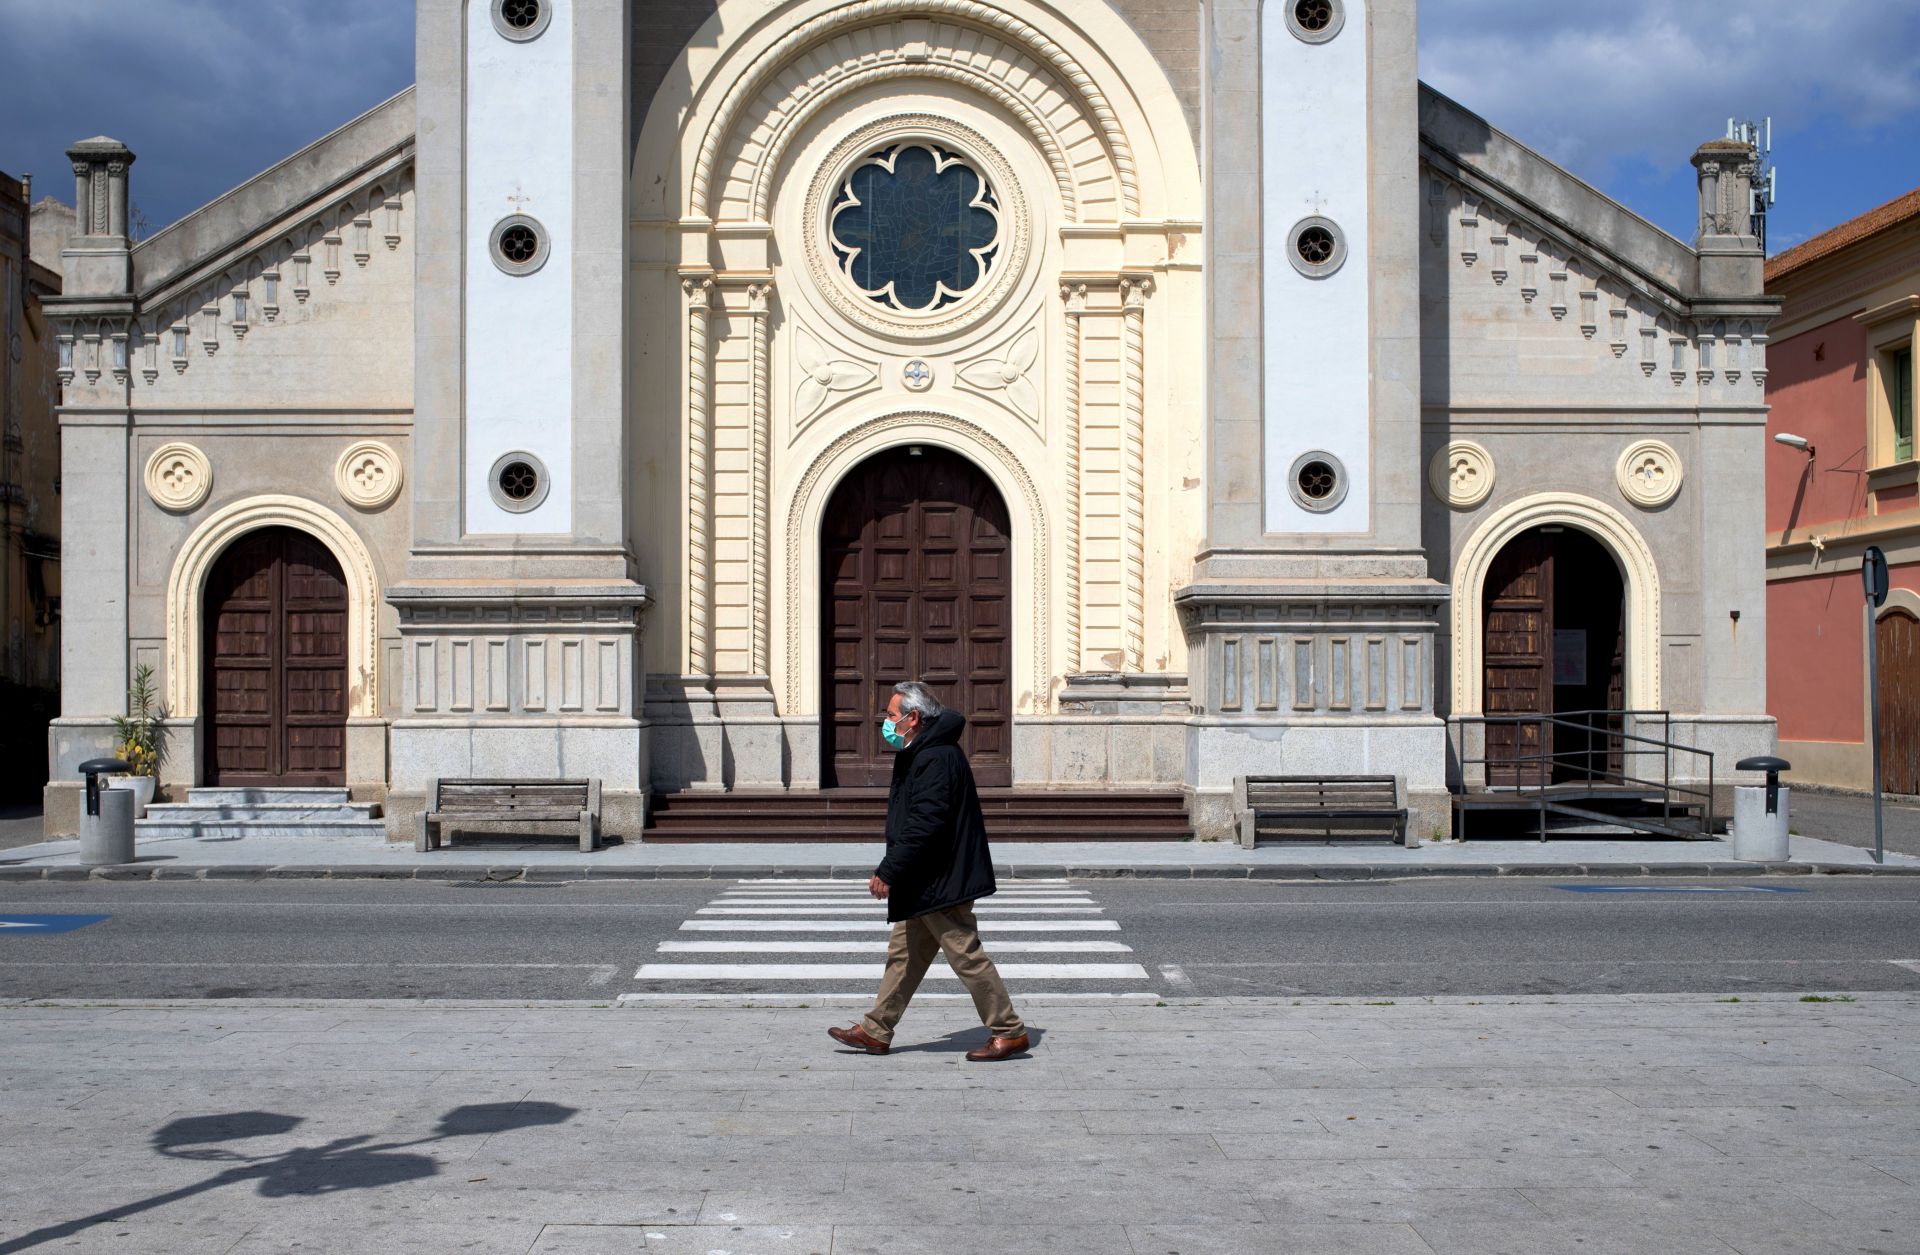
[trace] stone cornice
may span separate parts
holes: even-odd
[[[1603,261],[1623,278],[1664,303],[1689,304],[1698,290],[1698,255],[1692,248],[1423,83],[1420,90],[1420,126],[1423,154],[1440,171],[1533,221],[1536,227]]]
[[[145,240],[132,248],[133,286],[143,304],[161,303],[342,199],[411,165],[415,146],[414,91],[411,87]]]

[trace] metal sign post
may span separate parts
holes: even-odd
[[[1874,612],[1886,602],[1889,585],[1888,565],[1883,551],[1877,546],[1868,546],[1863,554],[1862,575],[1865,604],[1864,610],[1869,662],[1870,724],[1868,732],[1872,742],[1872,784],[1874,797],[1875,861],[1884,864],[1882,812],[1882,770],[1879,725],[1880,719],[1877,674],[1877,632]]]

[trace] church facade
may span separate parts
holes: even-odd
[[[968,714],[970,755],[986,787],[1183,793],[1200,836],[1230,835],[1236,775],[1374,772],[1400,779],[1422,837],[1446,831],[1449,787],[1528,752],[1471,720],[1483,712],[1655,711],[1677,739],[1730,759],[1768,749],[1761,500],[1767,300],[1747,206],[1752,150],[1721,143],[1700,150],[1701,233],[1679,242],[1416,80],[1414,0],[418,0],[418,84],[147,241],[126,239],[131,152],[105,138],[74,147],[78,207],[59,300],[66,563],[63,711],[53,730],[49,831],[71,830],[79,761],[105,750],[132,668],[153,665],[169,701],[168,787],[345,784],[406,832],[432,780],[455,776],[597,776],[611,831],[636,836],[657,794],[857,789],[886,779],[875,714],[894,680],[923,677]]]

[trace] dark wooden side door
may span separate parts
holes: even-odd
[[[1483,600],[1484,683],[1483,711],[1486,715],[1547,714],[1552,712],[1553,552],[1549,536],[1533,530],[1514,539],[1496,556],[1486,579]],[[1489,785],[1539,784],[1551,777],[1546,758],[1552,751],[1552,727],[1537,723],[1489,723],[1486,729]]]
[[[825,512],[822,534],[823,785],[845,787],[885,785],[890,780],[893,752],[881,741],[878,719],[898,681],[918,679],[969,720],[963,743],[981,787],[1011,785],[1010,528],[1007,506],[986,476],[959,455],[918,445],[884,452],[857,466],[837,488]]]
[[[1875,621],[1878,666],[1879,734],[1883,790],[1893,793],[1920,794],[1920,619],[1903,609],[1893,609]]]
[[[247,534],[222,553],[208,579],[204,603],[204,778],[209,785],[244,786],[343,785],[347,705],[346,586],[339,564],[322,543],[295,529],[271,528]]]

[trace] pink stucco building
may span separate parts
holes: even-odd
[[[1860,573],[1865,548],[1876,544],[1888,555],[1893,593],[1871,619],[1880,647],[1881,743],[1884,787],[1891,793],[1920,793],[1920,462],[1915,458],[1913,356],[1920,316],[1920,193],[1920,188],[1774,257],[1766,267],[1766,291],[1785,300],[1767,356],[1770,413],[1766,500],[1769,711],[1778,719],[1781,750],[1800,780],[1852,787],[1869,785],[1867,624]],[[1782,436],[1803,438],[1808,448],[1781,442]]]

